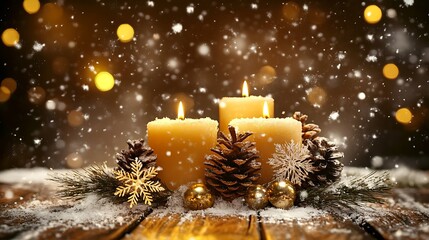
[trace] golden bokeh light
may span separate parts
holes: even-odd
[[[13,47],[14,46],[19,42],[20,36],[17,30],[16,30],[12,28],[7,28],[9,29],[4,30],[1,37],[4,44],[5,45],[9,47]]]
[[[308,90],[307,91],[307,99],[310,103],[312,105],[316,107],[321,107],[326,101],[327,94],[325,90],[323,88],[319,87],[314,87]]]
[[[393,80],[397,78],[399,74],[399,70],[397,66],[395,64],[391,63],[384,65],[382,72],[383,70],[383,75],[388,79]]]
[[[45,23],[53,25],[61,23],[63,19],[64,11],[62,7],[54,3],[47,3],[43,5],[41,12],[41,16],[43,20]]]
[[[0,89],[0,103],[2,103],[8,101],[10,97],[11,93],[9,89],[3,86],[1,86]]]
[[[95,77],[95,84],[97,89],[104,92],[107,91],[111,90],[114,86],[114,78],[109,72],[103,71],[101,72],[99,72]]]
[[[24,0],[23,3],[23,7],[26,12],[30,14],[33,14],[39,11],[40,7],[40,3],[39,0]]]
[[[74,127],[78,127],[79,126],[83,123],[84,119],[84,117],[81,111],[75,110],[73,110],[69,112],[67,116],[67,120],[70,126]]]
[[[133,39],[134,35],[134,30],[132,26],[128,24],[121,24],[117,29],[117,35],[120,41],[124,43],[130,42]]]
[[[2,80],[1,85],[3,87],[5,87],[9,90],[10,94],[14,93],[15,89],[16,91],[17,85],[16,81],[12,78],[6,78]]]
[[[300,8],[298,4],[292,1],[285,3],[282,9],[282,12],[285,19],[291,22],[298,21],[300,17],[300,12],[301,12]]]
[[[77,153],[72,153],[68,155],[67,155],[65,159],[68,167],[74,169],[81,168],[83,165],[83,159],[81,155]]]
[[[395,114],[395,117],[398,122],[402,124],[410,124],[413,117],[412,113],[411,112],[408,108],[401,108],[397,110]]]
[[[30,102],[37,105],[43,103],[45,99],[46,95],[46,91],[41,87],[38,86],[30,88],[27,92],[28,98]]]
[[[258,84],[264,85],[272,83],[276,78],[277,76],[275,69],[271,66],[267,65],[265,66],[263,66],[256,75],[256,79]]]
[[[367,23],[371,24],[375,24],[379,22],[381,20],[382,16],[382,12],[380,8],[378,6],[374,5],[370,5],[366,7],[364,11],[364,18]]]

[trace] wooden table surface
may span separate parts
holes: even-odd
[[[124,213],[124,221],[115,223],[107,227],[99,227],[95,224],[62,226],[51,225],[41,221],[39,225],[37,219],[7,214],[14,209],[24,209],[29,202],[49,200],[55,201],[54,189],[39,183],[25,185],[21,184],[0,183],[0,239],[220,239],[224,240],[231,239],[352,239],[429,239],[429,188],[395,188],[392,195],[384,205],[371,205],[372,209],[381,214],[375,215],[365,211],[349,213],[347,217],[329,214],[324,214],[306,218],[290,218],[279,221],[268,221],[266,214],[250,211],[248,215],[242,216],[226,215],[222,216],[207,214],[201,211],[184,213],[170,212],[164,209],[162,214],[157,214],[160,210],[147,207]],[[55,206],[57,212],[64,211],[73,206],[68,203]]]

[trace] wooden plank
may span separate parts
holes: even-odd
[[[176,213],[172,214],[159,215],[155,213],[146,218],[126,239],[169,239],[173,240],[188,239],[220,239],[224,240],[255,239],[259,239],[259,233],[256,221],[256,216],[245,217],[235,216],[219,216],[207,215],[199,211],[185,213],[181,214]]]
[[[342,240],[351,239],[353,240],[368,239],[369,235],[349,220],[337,219],[330,215],[324,215],[302,220],[290,220],[278,221],[274,223],[267,223],[265,218],[261,218],[261,231],[264,237],[263,239],[271,240],[294,239],[315,239]]]
[[[429,239],[429,218],[420,212],[413,209],[408,209],[403,207],[393,206],[380,206],[379,211],[384,213],[378,217],[367,217],[366,221],[372,226],[386,239]]]
[[[7,226],[20,226],[33,220],[32,219],[14,218],[13,219],[3,213],[8,209],[20,207],[24,203],[29,201],[34,198],[36,194],[40,189],[39,187],[35,187],[34,190],[31,188],[18,186],[7,184],[0,183],[0,212],[4,214],[0,214],[0,224],[3,228],[0,228],[0,239],[9,239],[17,236],[24,230],[19,228],[13,229],[8,228]]]
[[[36,217],[30,215],[17,217],[12,217],[7,214],[0,214],[0,239],[9,239],[13,238],[22,239],[109,239],[119,239],[123,237],[125,233],[130,231],[140,223],[140,216],[146,212],[134,213],[123,212],[124,219],[127,214],[133,219],[126,224],[115,223],[108,227],[97,227],[97,222],[89,223],[85,226],[79,225],[81,226],[71,226],[67,223],[59,224],[62,226],[49,226],[41,224]],[[18,185],[0,184],[0,211],[4,213],[10,210],[25,208],[24,205],[30,201],[38,201],[50,200],[55,203],[58,200],[54,194],[52,189],[47,188],[46,186],[34,184],[30,186],[22,187]],[[64,211],[73,206],[61,204],[47,207],[46,211],[52,211],[59,212]],[[100,223],[104,220],[100,218]]]

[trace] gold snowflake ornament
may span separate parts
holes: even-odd
[[[131,173],[125,171],[121,169],[119,170],[115,170],[114,173],[116,178],[124,184],[116,188],[114,195],[121,197],[126,196],[124,195],[129,194],[128,201],[130,204],[130,208],[137,204],[139,198],[142,196],[144,204],[151,205],[153,199],[151,193],[156,192],[164,191],[165,190],[161,185],[159,181],[152,181],[151,179],[155,177],[158,173],[158,169],[155,167],[151,167],[147,169],[143,169],[143,163],[139,160],[135,160],[137,161],[131,163]]]
[[[272,158],[269,158],[268,163],[273,167],[275,178],[278,180],[282,180],[286,179],[292,182],[293,184],[301,186],[301,184],[307,180],[309,173],[316,171],[310,159],[310,153],[306,146],[299,143],[295,143],[292,141],[284,144],[275,144],[276,153],[274,153]]]

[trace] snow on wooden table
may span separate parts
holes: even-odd
[[[56,184],[46,180],[51,170],[38,168],[11,170],[0,172],[0,239],[170,239],[340,239],[429,239],[429,188],[405,188],[395,189],[393,196],[386,204],[374,204],[366,210],[333,215],[327,212],[308,207],[295,207],[289,210],[269,208],[257,212],[249,209],[238,200],[232,202],[216,201],[214,208],[198,211],[188,211],[183,208],[181,196],[185,188],[179,189],[169,200],[165,206],[153,209],[140,205],[130,210],[127,203],[117,204],[90,195],[81,201],[73,201],[61,199],[55,196]],[[54,170],[63,172],[69,170]]]

